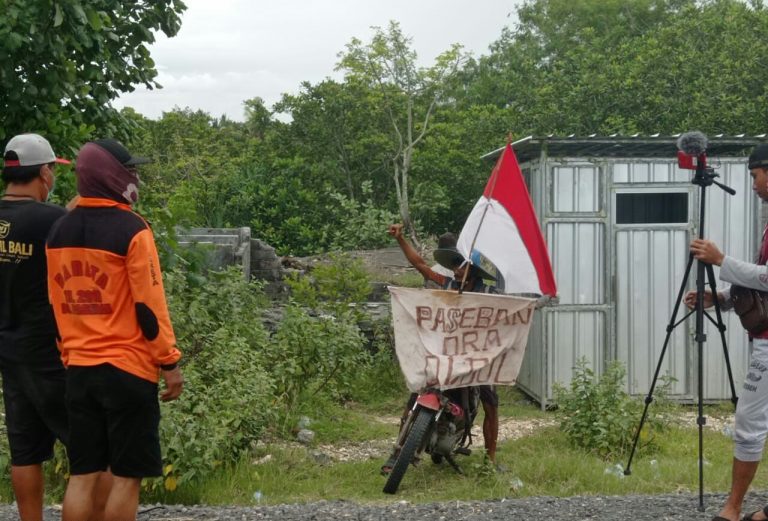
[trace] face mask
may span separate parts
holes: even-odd
[[[139,191],[137,185],[133,183],[129,183],[122,195],[125,198],[129,205],[135,204],[138,200],[139,195]]]
[[[50,200],[50,199],[54,192],[56,183],[55,184],[55,179],[56,178],[52,177],[52,181],[50,186],[48,189],[48,195],[46,199],[46,200]]]
[[[41,176],[43,183],[46,188],[47,192],[46,201],[50,200],[50,199],[54,192],[55,186],[55,177],[52,169],[49,168],[50,182],[50,186],[45,176]]]

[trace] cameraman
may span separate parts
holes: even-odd
[[[768,330],[760,334],[751,336],[752,351],[749,363],[749,371],[736,409],[734,437],[734,453],[731,491],[723,508],[713,521],[737,521],[740,515],[743,499],[754,477],[760,461],[768,432],[768,365]],[[753,263],[737,260],[722,253],[714,242],[702,239],[693,239],[690,249],[696,259],[721,267],[719,279],[733,284],[762,291],[768,291],[768,230],[763,231],[763,237],[757,262]],[[748,166],[753,182],[753,189],[761,200],[768,201],[768,143],[757,146],[749,157]],[[718,301],[724,310],[732,307],[730,288],[717,293]],[[768,505],[762,509],[744,517],[745,521],[756,521],[768,519]],[[690,309],[696,306],[696,291],[686,293],[685,302]],[[712,306],[714,298],[708,289],[704,296],[704,308]]]

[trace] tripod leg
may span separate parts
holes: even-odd
[[[705,268],[706,264],[701,261],[697,261],[697,276],[696,285],[697,289],[696,320],[696,325],[695,340],[697,344],[697,392],[698,396],[697,405],[698,415],[697,419],[699,448],[698,458],[699,476],[699,512],[705,511],[703,500],[704,476],[703,449],[703,428],[706,423],[706,417],[704,416],[703,403],[704,386],[703,383],[703,363],[704,343],[706,340],[706,335],[704,332],[704,304],[703,302],[705,290]]]
[[[646,419],[649,406],[653,399],[653,394],[661,369],[666,351],[673,331],[676,325],[677,315],[685,293],[694,258],[692,253],[689,254],[688,261],[682,283],[676,299],[671,317],[666,329],[666,335],[649,391],[645,399],[645,404],[639,425],[635,433],[629,458],[624,474],[631,475],[631,466],[639,438]]]
[[[717,320],[716,324],[720,333],[723,350],[732,398],[731,400],[735,407],[738,400],[736,393],[732,371],[727,344],[725,332],[726,328],[722,318],[722,313],[719,301],[716,297],[717,293],[716,286],[716,280],[714,274],[714,270],[712,265],[707,264],[706,266],[709,284],[713,297],[713,301]]]

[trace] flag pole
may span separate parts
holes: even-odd
[[[498,177],[498,169],[495,167],[492,175],[491,186],[489,193],[488,201],[485,206],[475,234],[472,240],[469,252],[469,259],[466,259],[464,263],[469,262],[471,268],[472,262],[471,257],[481,228],[490,205],[490,199],[493,194]],[[460,295],[463,291],[463,288],[470,270],[468,268],[464,273],[458,292]],[[501,157],[506,153],[507,147],[511,147],[512,139],[512,134],[510,131],[507,136],[507,143]]]

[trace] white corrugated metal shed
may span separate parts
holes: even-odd
[[[553,383],[569,383],[576,360],[585,356],[598,374],[609,360],[620,359],[628,369],[627,389],[634,394],[647,394],[688,260],[688,242],[698,234],[701,189],[691,183],[692,171],[677,167],[677,136],[530,136],[513,143],[549,248],[561,302],[537,313],[518,385],[544,405],[553,398]],[[706,151],[722,182],[736,189],[734,197],[713,186],[707,189],[705,235],[718,243],[732,257],[752,259],[759,237],[759,201],[752,193],[745,158],[754,146],[766,141],[766,136],[711,136]],[[671,394],[679,400],[693,400],[696,394],[696,346],[691,335],[695,326],[691,318],[675,328],[661,370],[676,380]],[[705,398],[709,400],[731,399],[719,333],[707,323],[708,340],[705,346]],[[746,371],[748,342],[736,316],[725,314],[728,351],[738,389]],[[695,268],[687,287],[695,288]],[[492,160],[501,148],[484,156]]]

